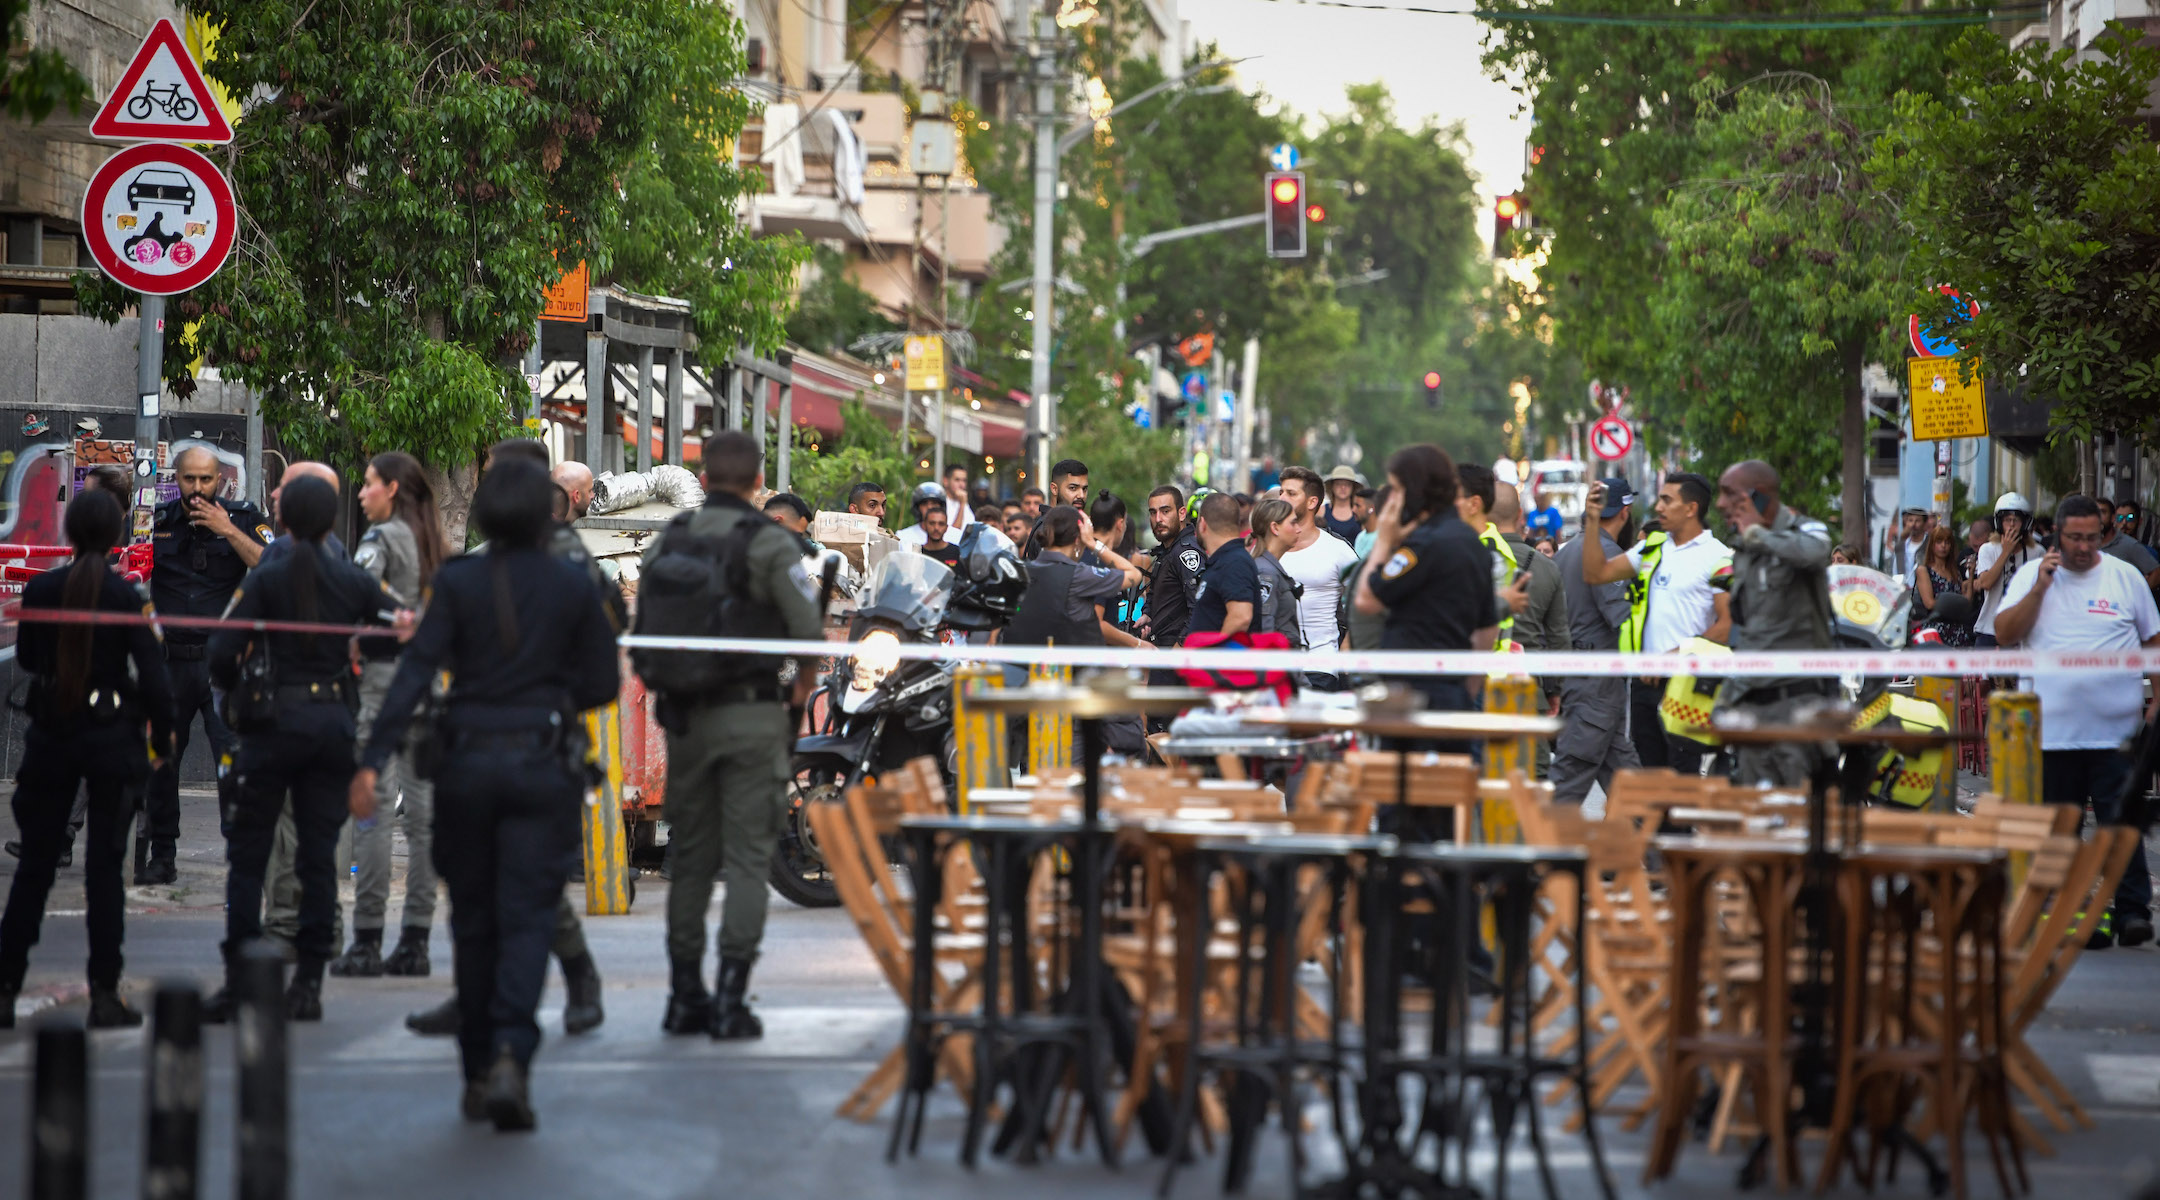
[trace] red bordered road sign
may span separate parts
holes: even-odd
[[[1589,432],[1590,449],[1599,460],[1610,462],[1623,458],[1633,447],[1634,435],[1630,426],[1620,417],[1609,414],[1594,422]]]
[[[233,129],[171,20],[162,17],[152,28],[88,129],[92,136],[112,140],[171,140],[219,145],[233,140]]]
[[[229,254],[234,237],[236,205],[228,181],[205,156],[189,148],[173,145],[145,144],[119,150],[96,171],[85,194],[80,223],[93,257],[106,274],[125,287],[147,295],[173,295],[201,285],[216,273]]]

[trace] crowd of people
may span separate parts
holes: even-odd
[[[106,565],[122,538],[127,488],[93,477],[65,510],[74,561],[27,584],[18,659],[33,681],[14,801],[19,862],[0,923],[0,1024],[10,1023],[53,880],[85,826],[92,1026],[140,1024],[120,993],[125,844],[138,809],[134,882],[174,881],[181,762],[198,719],[217,763],[220,827],[227,841],[226,962],[259,937],[282,943],[294,965],[284,1005],[291,1020],[321,1019],[323,977],[426,976],[438,888],[448,891],[455,995],[407,1021],[416,1032],[459,1038],[465,1116],[511,1130],[534,1126],[527,1086],[548,959],[560,961],[571,1034],[604,1021],[601,978],[565,888],[578,854],[580,810],[594,764],[581,715],[618,696],[618,636],[628,630],[816,640],[823,616],[803,573],[813,506],[763,488],[762,451],[747,435],[724,431],[703,445],[706,504],[678,516],[647,550],[634,597],[569,527],[593,500],[593,471],[519,438],[491,450],[470,513],[482,544],[454,554],[425,470],[401,452],[375,456],[355,492],[366,527],[350,554],[335,536],[342,482],[328,464],[289,464],[265,512],[221,495],[217,456],[191,446],[175,462],[180,495],[156,509],[147,596]],[[1179,647],[1692,653],[1830,649],[1829,568],[1854,556],[1817,520],[1781,502],[1778,472],[1760,461],[1657,479],[1648,522],[1626,477],[1596,481],[1575,532],[1491,470],[1418,443],[1386,457],[1384,486],[1371,487],[1351,468],[1288,467],[1257,497],[1160,484],[1133,506],[1068,458],[1011,500],[974,504],[962,464],[910,492],[900,542],[951,567],[971,535],[1028,561],[1028,583],[1002,641],[1023,645]],[[670,763],[669,1034],[760,1037],[747,989],[767,920],[766,869],[784,824],[792,716],[817,668],[756,654],[633,652],[631,662],[658,700]],[[2049,528],[2012,492],[1963,533],[1908,512],[1887,567],[1911,586],[1919,616],[1948,643],[2086,650],[2160,647],[2159,572],[2134,510],[2077,495],[2060,502]],[[1539,679],[1539,694],[1563,727],[1537,764],[1561,801],[1580,803],[1622,768],[1661,766],[1789,787],[1807,782],[1815,749],[1801,743],[1722,754],[1696,709],[1738,709],[1775,724],[1833,697],[1826,677],[1695,679],[1609,674]],[[2025,679],[2041,700],[2046,800],[2115,811],[2132,767],[2121,746],[2152,713],[2134,677],[2082,674]],[[2125,877],[2106,936],[2128,946],[2152,940],[2150,879],[2140,858]],[[1477,708],[1482,678],[1428,673],[1400,679],[1434,710]],[[409,846],[397,941],[385,952],[395,821]],[[233,620],[166,625],[61,621],[54,609]],[[862,481],[845,496],[846,511],[883,523],[893,514],[884,487]],[[720,872],[754,885],[727,888],[708,988],[706,910]],[[1326,694],[1360,682],[1318,659],[1296,684]],[[356,864],[351,940],[343,939],[338,880],[344,862]],[[228,987],[208,1003],[212,1020],[230,1018],[237,999]]]

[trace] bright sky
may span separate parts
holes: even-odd
[[[1229,58],[1259,56],[1237,67],[1240,76],[1306,116],[1345,110],[1344,87],[1379,80],[1388,86],[1402,124],[1413,127],[1426,115],[1463,124],[1471,147],[1471,164],[1487,197],[1512,190],[1520,183],[1528,119],[1517,115],[1518,96],[1488,76],[1479,61],[1484,26],[1470,17],[1385,13],[1262,0],[1176,0],[1179,17],[1190,22],[1193,45],[1215,41]]]

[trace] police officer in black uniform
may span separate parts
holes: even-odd
[[[237,766],[237,797],[228,830],[227,940],[228,987],[208,1004],[208,1019],[223,1020],[232,1012],[231,968],[243,943],[261,936],[262,887],[278,820],[289,793],[297,837],[295,868],[301,888],[296,969],[287,992],[288,1017],[300,1021],[321,1020],[321,981],[325,965],[335,954],[335,848],[346,813],[345,792],[353,777],[357,692],[350,661],[350,635],[218,630],[207,645],[211,679],[233,695],[230,709],[245,720]],[[401,605],[382,583],[322,545],[341,503],[335,490],[317,478],[285,482],[280,499],[281,520],[294,543],[290,551],[253,573],[236,593],[227,614],[231,619],[315,622],[340,626],[391,623]]]
[[[1158,648],[1178,647],[1188,628],[1190,607],[1197,594],[1205,557],[1198,543],[1196,522],[1187,519],[1185,498],[1175,486],[1164,485],[1155,489],[1147,499],[1149,524],[1158,541],[1148,572],[1146,607],[1147,626],[1142,635]]]
[[[378,771],[400,747],[415,707],[441,669],[453,679],[440,725],[443,759],[437,771],[436,864],[449,887],[466,1119],[491,1119],[499,1131],[531,1129],[535,1122],[526,1081],[540,1038],[536,1017],[565,880],[578,849],[585,754],[579,714],[615,699],[620,683],[614,628],[585,570],[548,552],[553,485],[543,469],[528,462],[496,458],[476,493],[471,516],[489,540],[488,553],[462,555],[438,569],[423,618],[405,651],[351,783],[347,801],[356,818],[373,815]]]
[[[152,596],[157,611],[168,616],[216,617],[225,611],[244,575],[258,563],[272,534],[268,518],[252,505],[215,495],[221,483],[217,456],[205,446],[183,449],[174,464],[181,495],[154,510]],[[196,715],[200,712],[214,760],[222,764],[236,749],[237,738],[218,713],[205,658],[209,634],[204,629],[176,628],[167,632],[164,649],[176,704],[175,749],[153,776],[145,805],[144,826],[136,845],[135,884],[170,883],[176,881],[175,846],[179,831],[179,771]],[[230,772],[220,768],[218,782],[221,815],[230,813],[236,794]]]
[[[13,1026],[14,1009],[62,851],[72,841],[69,818],[79,783],[87,784],[89,840],[86,847],[90,1004],[88,1023],[93,1028],[140,1025],[142,1018],[119,998],[124,901],[122,862],[130,797],[149,775],[152,757],[170,756],[173,699],[155,629],[149,625],[60,625],[27,621],[21,624],[16,659],[32,679],[27,708],[30,720],[11,805],[21,836],[21,857],[0,921],[0,1029]],[[108,567],[107,554],[121,539],[124,518],[118,501],[102,489],[86,488],[67,505],[64,529],[77,554],[72,565],[40,574],[25,585],[22,607],[152,614],[147,598]],[[150,722],[149,754],[142,739],[144,718]]]

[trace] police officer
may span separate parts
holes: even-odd
[[[171,754],[172,695],[155,629],[149,625],[60,625],[26,621],[20,626],[16,660],[33,677],[27,708],[30,718],[11,808],[22,837],[20,859],[0,922],[0,1028],[13,1027],[14,1009],[61,854],[70,845],[69,818],[79,784],[87,784],[89,838],[85,853],[89,943],[90,1027],[138,1026],[142,1019],[119,996],[124,903],[122,861],[129,802],[155,760]],[[24,586],[23,608],[153,614],[147,598],[108,567],[107,554],[121,539],[124,521],[119,502],[102,490],[87,487],[70,502],[64,514],[65,533],[77,552],[72,565],[40,574]],[[149,755],[141,736],[146,716],[150,724]]]
[[[1571,675],[1561,679],[1561,731],[1555,740],[1551,773],[1554,801],[1581,805],[1594,781],[1609,792],[1615,771],[1642,766],[1630,733],[1629,681],[1623,677]],[[1599,539],[1604,561],[1626,562],[1623,552],[1634,543],[1633,491],[1618,477],[1601,481],[1602,505],[1586,505],[1581,533],[1559,549],[1554,560],[1565,590],[1568,638],[1574,651],[1615,652],[1630,611],[1627,583],[1622,579],[1594,585],[1586,580],[1583,565],[1587,539]]]
[[[767,917],[769,863],[789,812],[785,788],[794,732],[789,704],[783,702],[777,657],[743,655],[725,673],[735,681],[703,694],[663,696],[669,770],[666,812],[673,832],[673,868],[667,907],[671,992],[662,1028],[676,1034],[705,1032],[718,1039],[761,1038],[763,1026],[744,1000]],[[745,636],[815,640],[823,636],[816,604],[798,583],[807,543],[757,512],[749,498],[763,487],[762,454],[756,441],[738,431],[725,431],[708,440],[703,451],[707,502],[680,526],[671,526],[646,553],[647,570],[685,535],[702,540],[727,537],[741,522],[756,522],[744,545],[739,609],[747,625]],[[717,995],[708,994],[702,980],[706,914],[717,873],[724,864],[731,885],[726,889],[720,932]],[[798,662],[792,702],[804,704],[816,679],[815,661]]]
[[[408,846],[406,888],[399,941],[387,958],[382,954],[382,938],[392,874],[392,826],[387,818],[356,823],[351,836],[356,871],[352,945],[329,969],[337,976],[427,976],[432,971],[427,949],[439,882],[432,863],[433,784],[413,770],[410,754],[399,751],[379,787],[378,807],[393,808],[402,794],[401,821]],[[354,564],[376,578],[406,607],[418,609],[423,592],[446,555],[433,491],[417,458],[392,450],[375,456],[368,465],[358,500],[370,523],[353,557]],[[399,647],[395,640],[376,638],[361,643],[359,742],[365,743],[396,671]]]
[[[332,922],[336,901],[335,850],[345,813],[344,794],[354,769],[355,698],[349,662],[349,636],[225,628],[211,636],[208,665],[215,683],[231,693],[230,710],[244,722],[238,764],[238,795],[228,834],[227,937],[228,988],[209,1004],[208,1019],[223,1020],[232,1011],[231,967],[242,944],[261,935],[262,888],[279,813],[289,794],[296,834],[295,866],[301,889],[296,968],[287,992],[287,1017],[301,1021],[321,1020],[321,976],[336,947]],[[283,523],[296,542],[286,554],[255,572],[235,594],[230,619],[315,622],[341,626],[392,621],[400,605],[381,583],[322,545],[341,503],[335,490],[316,478],[284,483],[280,507]],[[242,660],[252,660],[245,680]]]
[[[1188,628],[1191,603],[1196,595],[1205,558],[1198,544],[1197,524],[1186,519],[1186,499],[1175,486],[1166,485],[1156,488],[1148,498],[1148,519],[1158,544],[1150,564],[1146,604],[1147,625],[1142,634],[1156,647],[1171,648],[1180,644]]]
[[[553,487],[544,469],[527,461],[496,459],[475,493],[472,516],[490,542],[489,553],[461,555],[437,571],[424,616],[405,649],[346,796],[356,820],[374,816],[380,772],[402,744],[414,710],[440,670],[450,671],[451,682],[440,724],[444,757],[438,769],[436,859],[450,892],[465,1118],[491,1120],[498,1130],[530,1130],[535,1122],[528,1094],[529,1067],[541,1036],[535,1019],[564,883],[578,848],[584,768],[580,713],[615,699],[620,683],[614,632],[587,572],[548,553]]]
[[[1717,506],[1737,534],[1732,566],[1730,643],[1735,652],[1782,650],[1823,650],[1832,645],[1827,573],[1833,543],[1825,524],[1794,512],[1779,502],[1779,475],[1765,462],[1750,459],[1728,468],[1720,478]],[[1818,678],[1735,678],[1727,680],[1720,690],[1716,709],[1749,711],[1763,724],[1787,724],[1828,698],[1832,681]],[[1818,751],[1813,743],[1736,747],[1735,783],[1799,786],[1807,784]]]
[[[154,510],[152,594],[156,609],[167,616],[215,617],[224,612],[245,574],[257,564],[272,534],[268,520],[255,506],[216,495],[221,482],[218,458],[209,448],[197,445],[182,450],[174,463],[180,495]],[[196,715],[200,712],[214,760],[220,764],[218,783],[221,812],[229,812],[236,797],[230,771],[223,769],[238,744],[217,710],[205,658],[209,634],[201,629],[175,628],[166,637],[165,652],[176,703],[175,749],[152,778],[136,852],[135,884],[173,883],[177,878],[175,851],[179,830],[179,771]]]
[[[562,1015],[566,1034],[586,1034],[604,1023],[603,983],[583,931],[576,907],[564,893],[558,901],[551,950],[564,976],[565,1000]],[[551,507],[544,545],[550,555],[579,569],[598,592],[613,634],[618,634],[628,627],[627,607],[614,564],[593,558],[570,523],[553,518]],[[584,464],[567,460],[550,471],[551,480],[568,498],[571,521],[583,516],[592,498],[592,472]],[[456,994],[434,1008],[407,1014],[406,1025],[412,1032],[426,1036],[451,1036],[460,1033],[462,1008]],[[548,454],[543,444],[532,438],[509,438],[489,448],[487,467],[518,460],[548,471]]]

